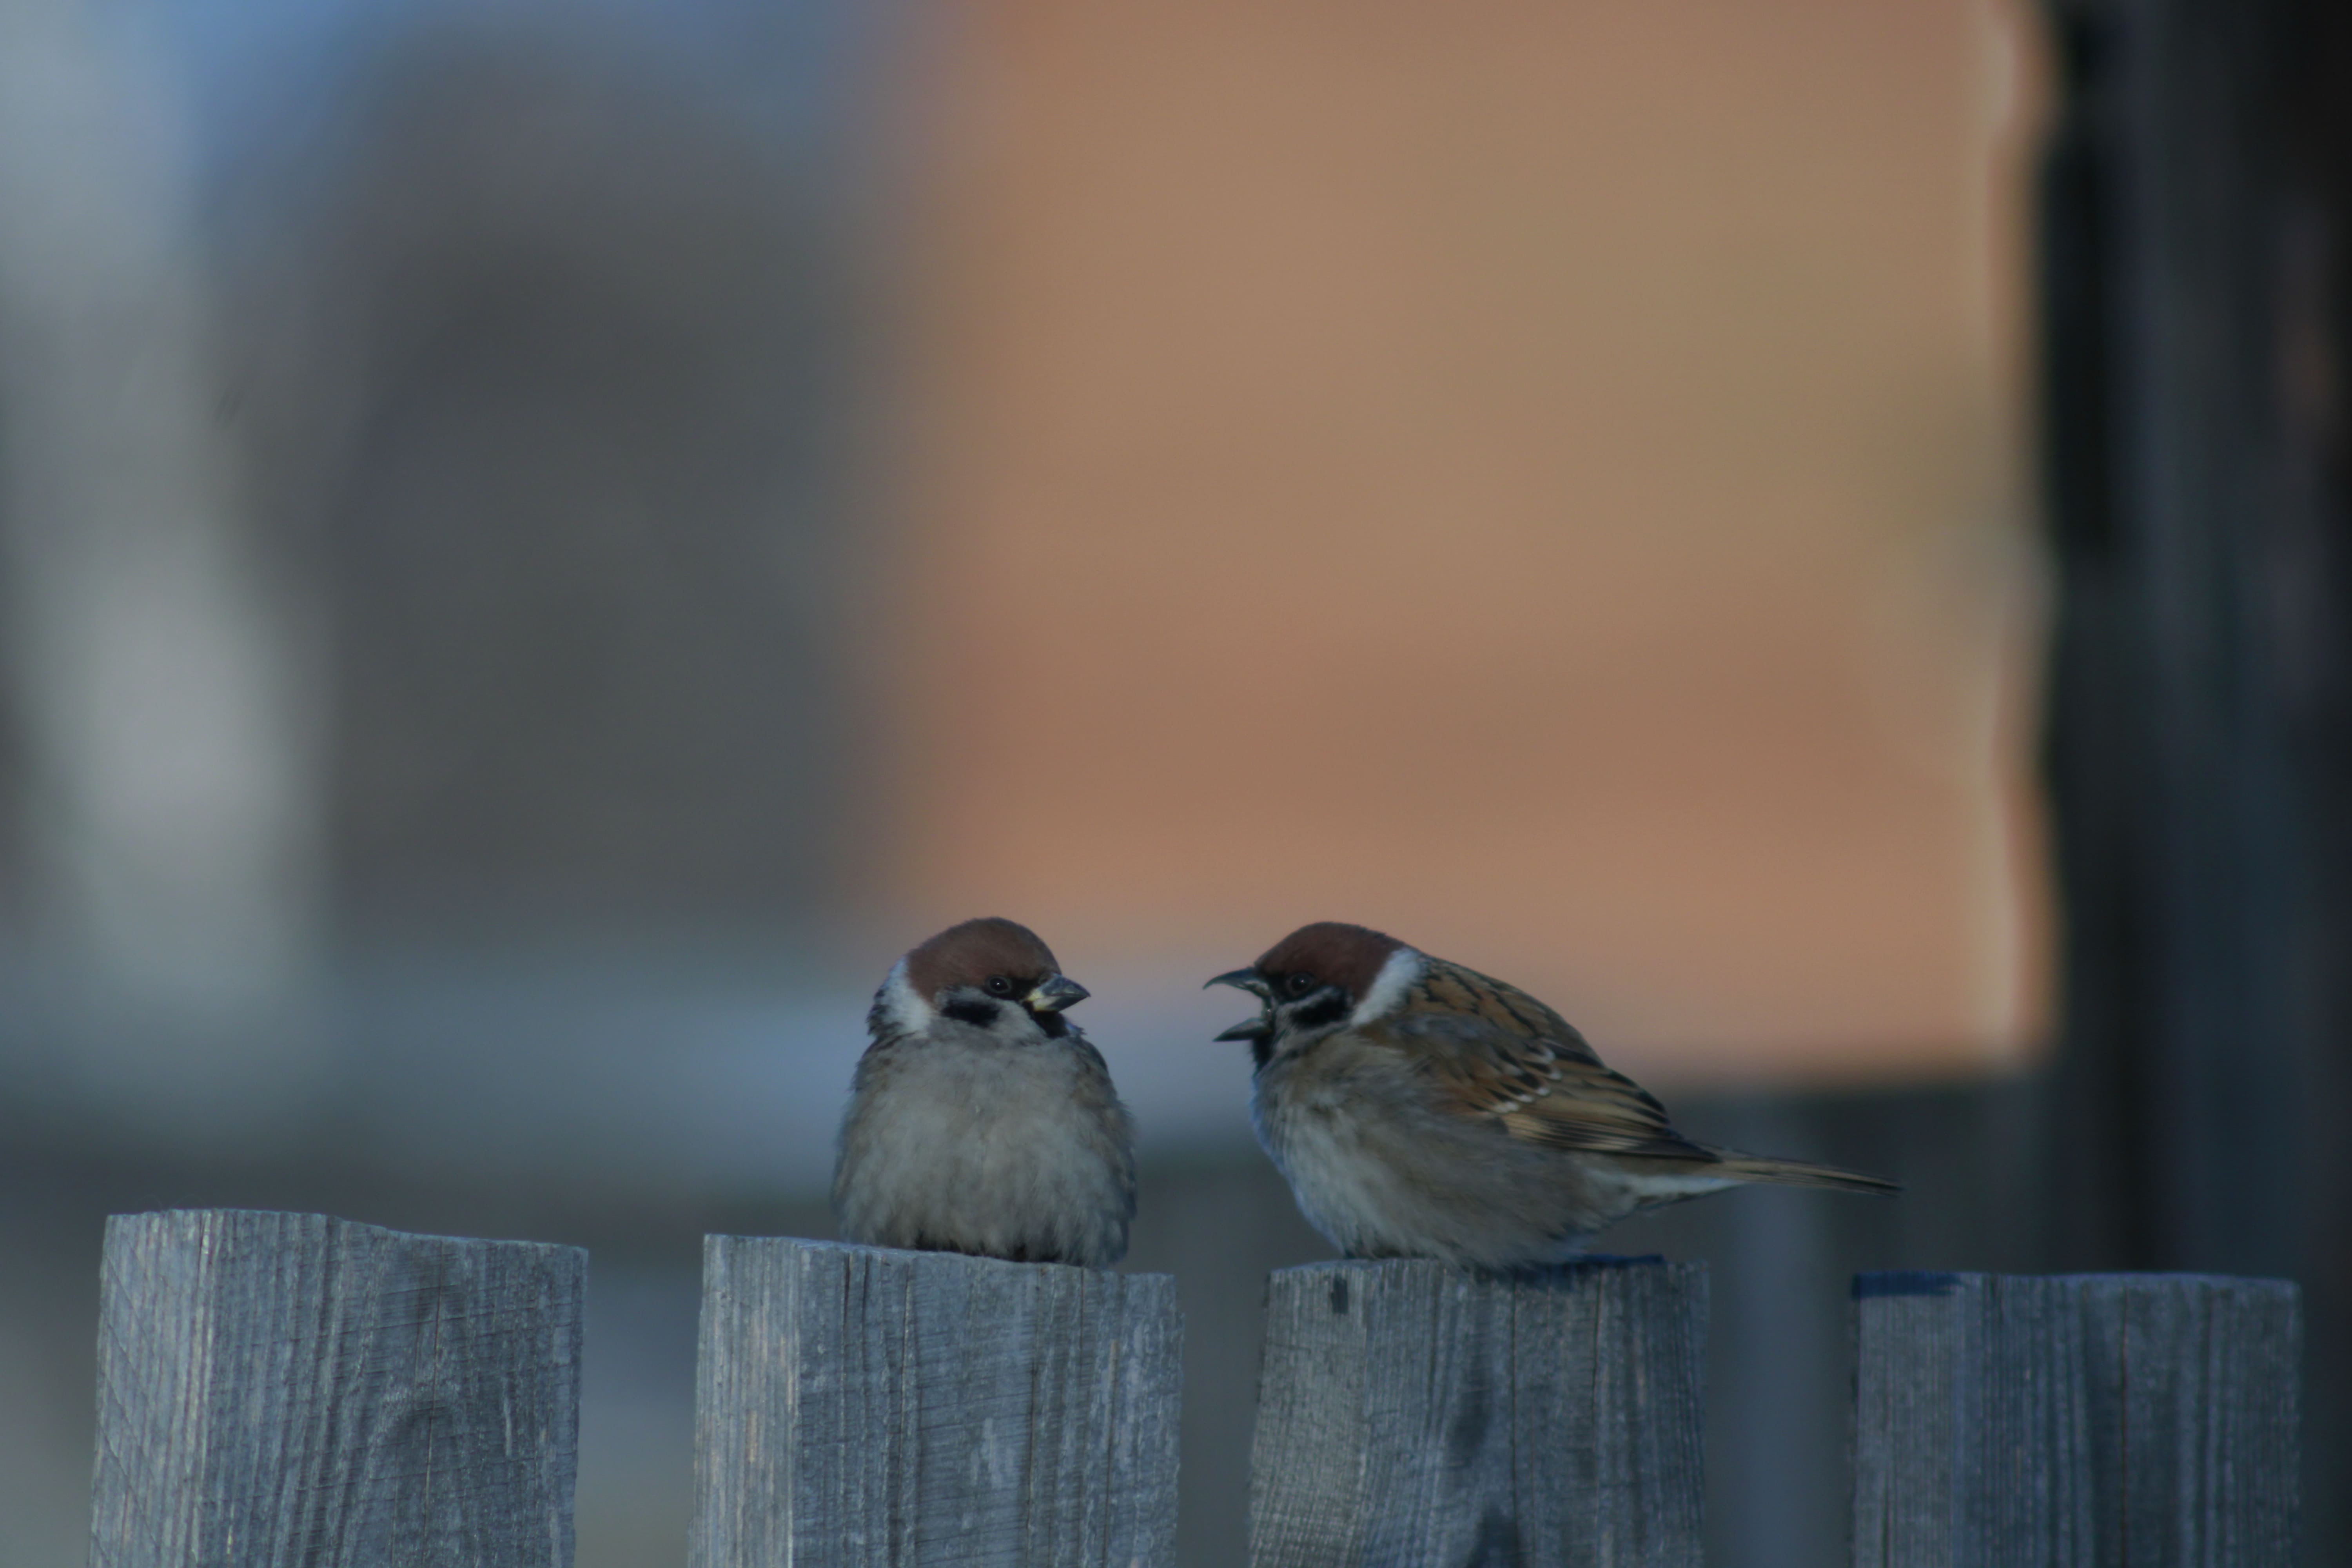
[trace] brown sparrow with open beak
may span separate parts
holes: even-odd
[[[1124,1257],[1135,1203],[1134,1132],[1101,1056],[1062,1015],[1089,993],[1061,974],[1053,954],[1033,932],[1010,920],[979,919],[956,925],[914,948],[890,970],[867,1015],[871,1043],[858,1064],[841,1134],[832,1196],[840,1232],[849,1241],[894,1247],[959,1252],[1014,1260],[1107,1267]]]
[[[1830,1167],[1746,1154],[1696,1143],[1675,1132],[1656,1099],[1602,1063],[1582,1037],[1550,1008],[1517,989],[1360,926],[1324,921],[1297,930],[1248,967],[1211,980],[1255,993],[1263,1013],[1217,1037],[1249,1042],[1255,1063],[1252,1117],[1260,1141],[1287,1180],[1307,1219],[1348,1258],[1419,1257],[1501,1271],[1575,1257],[1591,1236],[1634,1212],[1746,1183],[1780,1184],[1892,1194],[1895,1184]]]

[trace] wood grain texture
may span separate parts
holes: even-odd
[[[315,1215],[213,1209],[116,1215],[107,1222],[101,1288],[98,1443],[92,1508],[92,1568],[569,1568],[572,1560],[581,1320],[586,1254],[567,1247],[413,1236]]]
[[[848,1568],[951,1563],[979,1568],[1163,1568],[1173,1561],[1182,1335],[1172,1278],[794,1240],[712,1236],[706,1238],[692,1568]]]
[[[2297,1289],[2285,1281],[2179,1275],[2020,1276],[1867,1273],[1855,1280],[1858,1352],[1853,1563],[1869,1568],[2293,1568],[2297,1550],[2301,1324]]]
[[[1703,1366],[1707,1302],[1704,1265],[1596,1258],[1545,1272],[1496,1279],[1427,1261],[1339,1262],[1279,1271],[1269,1280],[1267,1341],[1252,1466],[1252,1568],[1696,1568],[1701,1560]]]

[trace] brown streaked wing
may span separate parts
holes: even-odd
[[[1633,1080],[1605,1067],[1582,1036],[1550,1008],[1517,988],[1454,964],[1433,960],[1402,1008],[1376,1026],[1391,1033],[1424,1062],[1449,1108],[1466,1115],[1495,1116],[1510,1136],[1558,1149],[1710,1161],[1715,1156],[1675,1132],[1661,1104]]]
[[[1515,986],[1448,962],[1430,959],[1423,977],[1409,996],[1405,1011],[1431,1018],[1457,1020],[1464,1028],[1473,1023],[1486,1026],[1496,1038],[1517,1038],[1549,1047],[1551,1055],[1598,1063],[1599,1058],[1580,1034],[1554,1010]]]
[[[1500,1114],[1505,1128],[1514,1137],[1557,1149],[1634,1154],[1658,1158],[1714,1162],[1719,1157],[1674,1131],[1659,1103],[1631,1079],[1599,1064],[1577,1064],[1548,1094]]]

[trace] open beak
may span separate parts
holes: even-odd
[[[1271,1015],[1271,988],[1254,968],[1243,968],[1212,978],[1203,987],[1225,985],[1253,993],[1268,1004],[1267,1013],[1235,1025],[1215,1037],[1217,1042],[1258,1042],[1271,1038],[1274,1029]]]
[[[1024,1004],[1031,1011],[1038,1013],[1057,1013],[1087,998],[1090,994],[1087,989],[1063,975],[1055,974],[1033,989],[1024,999]]]

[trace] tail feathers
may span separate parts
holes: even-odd
[[[1899,1183],[1826,1165],[1744,1153],[1727,1150],[1716,1150],[1724,1173],[1744,1183],[1822,1188],[1883,1196],[1897,1195],[1902,1190]]]

